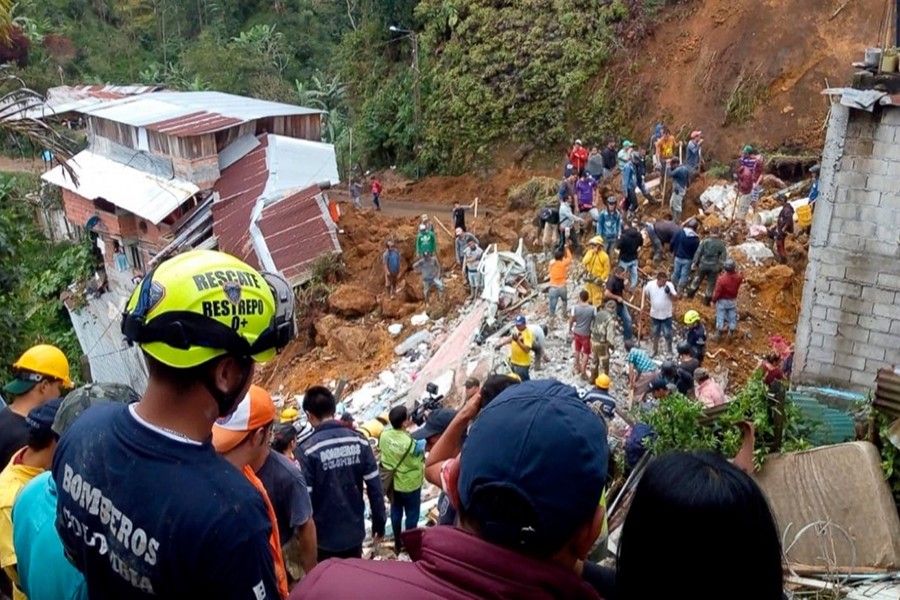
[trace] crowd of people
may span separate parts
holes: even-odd
[[[683,573],[699,555],[715,574],[693,590],[698,598],[715,598],[730,577],[743,580],[736,598],[781,598],[781,559],[777,531],[762,492],[748,476],[717,455],[679,453],[657,459],[642,479],[623,530],[617,572],[585,560],[605,528],[609,456],[606,424],[615,407],[608,375],[600,372],[587,395],[555,380],[529,381],[527,366],[465,383],[459,410],[438,408],[417,424],[404,404],[391,407],[386,415],[356,426],[327,386],[305,389],[300,409],[287,405],[279,414],[274,399],[262,388],[251,384],[256,362],[268,360],[293,338],[293,296],[286,281],[217,251],[189,251],[163,262],[142,280],[127,304],[122,330],[126,340],[141,347],[149,368],[149,386],[140,396],[125,385],[94,383],[73,389],[67,359],[59,349],[43,345],[27,350],[13,366],[14,377],[3,389],[13,400],[0,414],[0,562],[12,597],[45,600],[64,598],[118,599],[211,597],[260,599],[353,598],[645,598],[653,586],[643,571]],[[579,353],[611,341],[615,298],[597,311],[585,289],[567,322],[579,336]],[[519,318],[507,342],[522,364],[540,347],[542,330]],[[408,554],[410,561],[374,561],[362,559],[368,525],[376,546],[387,535],[388,515],[394,552]],[[433,527],[420,528],[422,490],[426,480],[442,490]],[[661,543],[682,549],[654,562],[648,548]],[[680,347],[687,363],[700,364],[694,350]],[[208,273],[223,273],[221,285],[208,285]],[[210,301],[232,309],[218,312],[204,309]],[[650,359],[635,352],[635,369]],[[715,510],[715,527],[703,520]]]

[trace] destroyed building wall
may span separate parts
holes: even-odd
[[[809,256],[797,333],[794,378],[795,383],[834,385],[864,392],[873,389],[876,372],[881,368],[900,364],[900,187],[900,106],[875,107],[872,113],[833,103],[822,161],[820,191],[810,237]]]

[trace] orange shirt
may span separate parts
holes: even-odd
[[[567,281],[567,274],[568,268],[572,260],[572,255],[569,249],[565,248],[565,257],[561,260],[552,260],[549,267],[549,278],[550,286],[555,287],[565,286]]]
[[[282,599],[286,599],[288,595],[288,581],[280,542],[276,516],[274,510],[264,486],[248,464],[241,470],[250,483],[260,492],[264,499],[272,526],[269,543],[275,567],[275,573]]]

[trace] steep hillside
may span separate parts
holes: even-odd
[[[722,161],[734,155],[744,143],[758,144],[770,150],[816,149],[824,137],[824,120],[828,111],[828,101],[819,93],[827,85],[835,86],[848,85],[853,61],[861,61],[865,47],[876,41],[885,3],[881,0],[764,0],[753,2],[736,2],[728,0],[693,0],[668,6],[658,14],[658,22],[650,36],[629,53],[637,71],[633,78],[640,99],[637,120],[640,133],[649,132],[657,119],[664,119],[675,130],[700,128],[706,131],[708,155],[715,153]]]

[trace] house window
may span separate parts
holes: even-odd
[[[144,263],[140,247],[138,243],[131,244],[127,244],[126,247],[127,253],[135,270],[142,272],[144,272]]]

